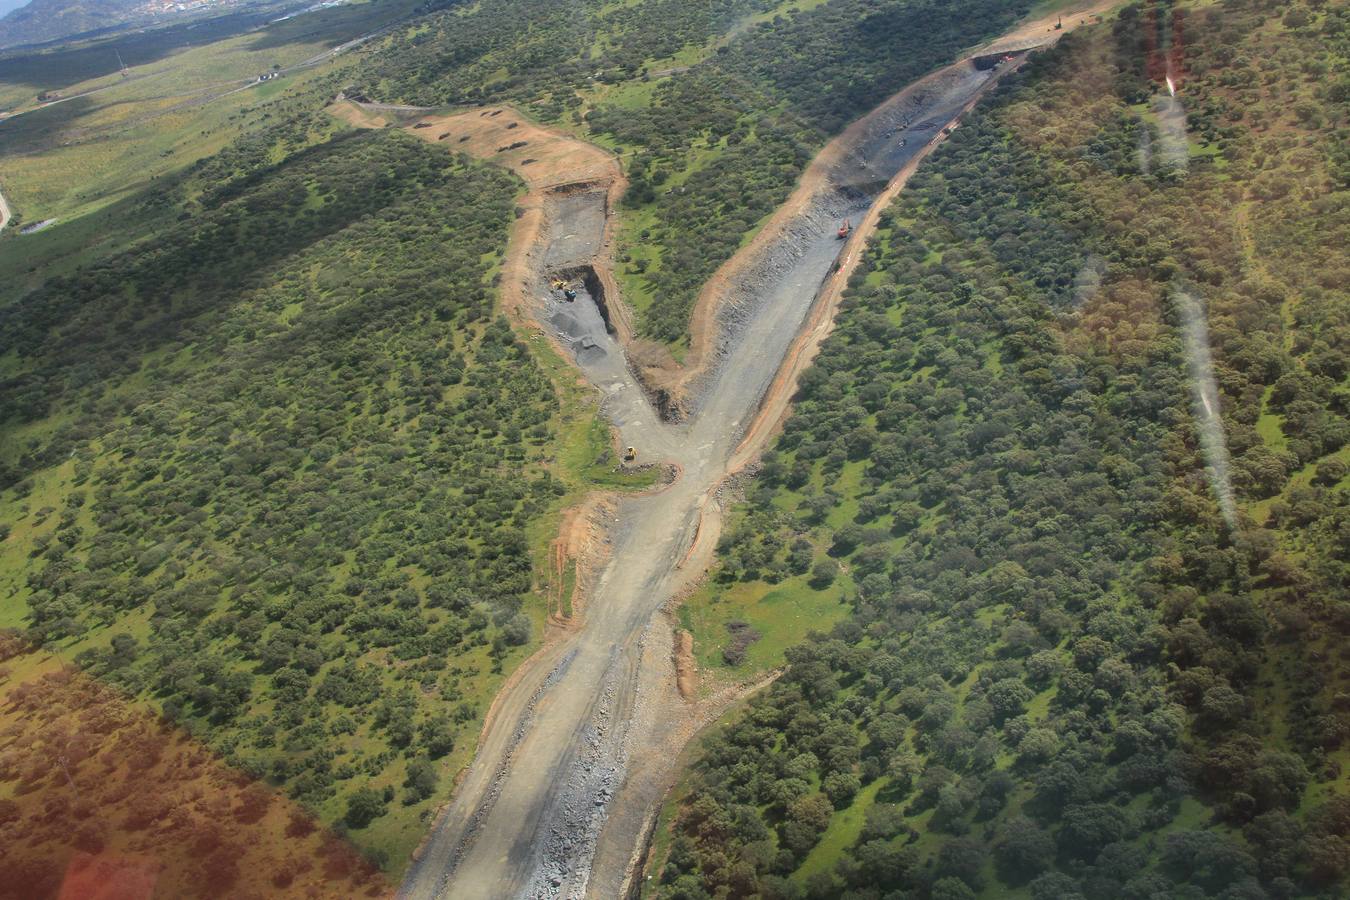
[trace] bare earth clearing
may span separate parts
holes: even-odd
[[[750,245],[719,270],[699,298],[689,366],[664,385],[640,379],[626,351],[633,335],[610,273],[611,211],[624,186],[618,161],[601,149],[540,127],[504,107],[418,118],[419,111],[340,100],[333,112],[364,128],[402,124],[419,137],[508,166],[528,183],[503,269],[503,304],[518,324],[534,324],[570,356],[603,397],[603,409],[618,430],[621,446],[637,448],[640,461],[672,463],[682,474],[663,490],[593,506],[587,528],[603,530],[604,540],[577,541],[577,517],[569,517],[565,544],[603,547],[604,553],[583,551],[578,567],[585,614],[552,629],[543,647],[514,673],[492,704],[475,759],[411,869],[399,894],[406,898],[620,897],[640,872],[643,847],[683,746],[751,685],[699,698],[686,636],[676,635],[664,610],[703,575],[711,561],[721,527],[721,496],[729,477],[755,459],[786,413],[797,378],[827,334],[840,293],[880,213],[918,165],[997,78],[1020,63],[1022,56],[995,69],[978,70],[969,59],[935,72],[888,100],[822,150],[791,197]],[[1055,31],[1054,18],[1024,25],[997,43],[998,52],[1048,43],[1087,18],[1080,10]],[[834,235],[844,217],[857,225],[845,242]],[[553,287],[557,278],[575,287],[574,301]]]

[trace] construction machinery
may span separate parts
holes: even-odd
[[[846,218],[841,224],[837,232],[837,238],[841,240],[846,239],[851,232],[851,222]]]
[[[632,462],[636,460],[637,452],[634,447],[629,446],[625,450],[623,456],[624,462]]]
[[[569,302],[573,301],[577,298],[578,293],[567,280],[559,278],[554,278],[551,283],[551,286],[554,291],[561,291],[565,299]]]

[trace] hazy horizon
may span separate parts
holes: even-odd
[[[0,18],[1,18],[16,10],[28,5],[31,0],[0,0]]]

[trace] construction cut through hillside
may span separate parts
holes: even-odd
[[[631,358],[634,333],[611,271],[615,203],[626,186],[618,160],[602,149],[535,124],[505,106],[440,116],[341,99],[333,111],[354,124],[374,128],[398,123],[415,135],[511,168],[527,183],[502,270],[502,302],[517,325],[535,328],[567,355],[596,390],[622,449],[634,448],[638,462],[669,465],[679,475],[662,488],[593,505],[594,550],[577,564],[584,595],[576,620],[551,630],[541,649],[512,674],[491,705],[475,757],[407,873],[399,895],[410,900],[626,896],[641,876],[643,851],[683,747],[752,685],[702,694],[690,687],[688,636],[676,633],[666,612],[712,563],[728,481],[754,461],[787,412],[796,380],[828,333],[841,293],[879,216],[925,156],[956,128],[961,115],[1035,46],[1046,44],[1109,4],[1098,2],[1054,28],[1039,20],[904,89],[845,131],[815,158],[790,198],[747,246],[721,268],[701,294],[695,313],[695,340],[685,366],[665,385],[654,383]]]

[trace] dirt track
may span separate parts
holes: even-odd
[[[410,132],[513,168],[530,186],[513,231],[503,278],[505,306],[518,322],[532,321],[565,352],[598,390],[623,446],[637,447],[641,459],[677,465],[681,476],[660,492],[620,499],[602,523],[608,534],[607,558],[589,582],[582,621],[551,633],[543,648],[518,669],[493,702],[474,762],[406,878],[399,895],[408,898],[617,897],[634,878],[637,849],[670,782],[679,750],[738,695],[734,689],[701,701],[689,700],[691,672],[676,672],[676,638],[661,609],[699,578],[711,562],[721,523],[721,492],[728,476],[755,458],[786,412],[796,378],[828,331],[835,304],[882,207],[997,76],[1018,63],[982,72],[965,60],[929,76],[880,106],[822,151],[793,196],[758,237],[721,270],[699,302],[702,354],[681,385],[690,415],[677,425],[665,420],[626,355],[631,333],[609,269],[613,204],[624,187],[617,161],[602,150],[534,125],[506,108],[408,121]],[[364,110],[347,103],[337,111],[352,122],[377,127],[388,122],[383,110]],[[843,217],[856,226],[847,242],[834,237]],[[571,301],[552,285],[560,277],[578,292]]]
[[[2,193],[0,193],[0,232],[7,225],[11,217],[11,211]]]

